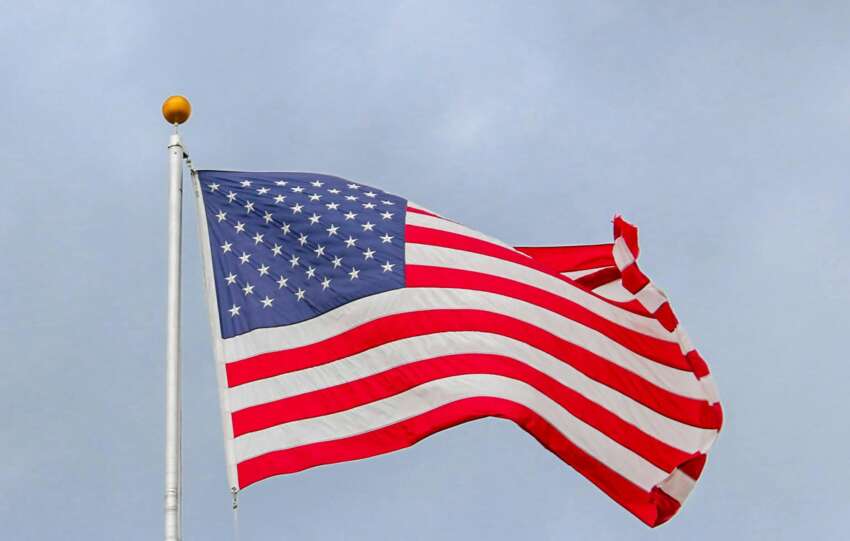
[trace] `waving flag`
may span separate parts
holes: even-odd
[[[656,526],[675,514],[693,487],[722,423],[721,409],[707,366],[692,346],[665,297],[638,268],[637,229],[616,217],[613,244],[546,248],[513,248],[379,189],[320,174],[199,171],[196,180],[226,441],[229,479],[236,490],[271,476],[300,471],[314,466],[369,457],[407,447],[434,432],[489,415],[513,421],[646,524]]]

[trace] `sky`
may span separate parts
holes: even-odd
[[[664,540],[845,538],[850,509],[846,385],[850,250],[850,6],[845,2],[431,2],[39,2],[6,4],[0,23],[0,172],[0,292],[0,516],[0,537],[8,539],[157,539],[163,528],[167,140],[170,131],[159,111],[165,96],[183,93],[192,100],[194,114],[181,133],[198,168],[326,172],[383,188],[512,244],[583,244],[611,241],[611,217],[619,212],[641,228],[641,266],[667,293],[718,381],[726,423],[703,476],[681,513],[668,524],[651,531],[507,420],[482,420],[445,431],[401,452],[266,480],[241,493],[239,516],[241,540],[419,539]],[[183,275],[184,447],[184,539],[232,539],[233,532],[207,310],[203,294],[194,202],[186,196]]]

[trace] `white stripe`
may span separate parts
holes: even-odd
[[[663,365],[636,354],[603,334],[538,306],[505,296],[479,291],[445,288],[412,288],[395,290],[363,298],[301,323],[284,327],[258,329],[223,341],[224,354],[228,362],[247,358],[262,353],[287,349],[313,343],[339,334],[349,329],[384,316],[400,313],[434,309],[465,309],[486,311],[504,315],[528,322],[614,363],[658,386],[678,394],[688,393],[696,379],[692,373]]]
[[[650,282],[633,296],[651,313],[653,313],[663,304],[667,301],[666,296]]]
[[[591,274],[601,270],[609,267],[597,267],[599,268],[594,268],[576,271],[562,272],[561,275],[565,276],[573,280],[580,278],[583,276]]]
[[[431,216],[416,213],[408,212],[406,219],[406,225],[411,225],[440,230],[482,240],[491,243],[501,246],[525,257],[531,257],[516,250],[511,246],[499,240],[464,226],[448,220]]]
[[[663,340],[676,343],[675,335],[663,327],[655,318],[639,315],[611,304],[563,280],[532,268],[498,258],[457,249],[422,244],[408,243],[405,251],[406,264],[424,265],[466,270],[497,276],[532,285],[580,305],[606,319],[629,329]]]
[[[688,334],[680,322],[675,330],[675,332],[683,354],[686,354],[695,349],[695,348]]]
[[[704,397],[711,404],[719,403],[720,400],[718,391],[712,374],[708,374],[700,378],[699,382],[702,384]]]
[[[358,435],[397,423],[461,399],[477,397],[490,397],[506,399],[525,406],[539,414],[578,447],[624,477],[647,490],[667,478],[668,474],[571,415],[558,404],[527,384],[500,376],[475,374],[447,378],[427,383],[397,395],[338,413],[289,423],[241,436],[234,441],[239,462],[273,451]]]
[[[634,299],[634,295],[623,287],[621,279],[619,277],[617,280],[613,281],[594,289],[594,293],[595,293],[607,299],[617,302],[628,302]],[[659,323],[657,326],[663,328]]]
[[[715,437],[716,431],[693,427],[666,417],[630,398],[588,377],[564,362],[527,344],[507,337],[477,332],[454,332],[449,335],[441,334],[412,337],[394,342],[330,363],[249,383],[229,389],[229,402],[234,411],[358,380],[409,363],[440,356],[467,353],[492,354],[509,356],[551,377],[655,438],[689,453],[702,449],[706,442]],[[701,391],[695,379],[693,385],[695,393]]]
[[[616,265],[621,271],[636,261],[632,253],[629,249],[625,241],[622,237],[618,237],[614,242],[613,255]]]
[[[436,216],[440,216],[440,213],[435,212],[423,206],[408,200],[407,202],[407,206],[413,209],[423,211],[432,214]]]
[[[669,477],[659,484],[659,487],[667,494],[672,497],[680,503],[684,503],[687,497],[693,489],[696,481],[677,468]]]

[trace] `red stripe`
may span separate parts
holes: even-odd
[[[655,316],[646,309],[637,299],[633,299],[626,301],[617,301],[608,299],[608,302],[623,309],[645,317],[654,318]]]
[[[573,279],[577,284],[587,289],[592,290],[620,279],[621,275],[616,266],[611,266],[583,276]]]
[[[530,256],[540,263],[547,266],[552,270],[559,273],[611,266],[615,264],[613,257],[613,243],[605,244],[580,246],[542,247],[516,247],[515,249]]]
[[[671,332],[675,330],[678,325],[678,321],[669,302],[664,302],[656,311],[654,315],[664,328]]]
[[[406,283],[408,287],[432,287],[457,288],[494,293],[527,302],[543,308],[597,331],[634,352],[651,360],[680,370],[691,371],[692,366],[682,353],[680,346],[676,343],[655,338],[621,326],[601,316],[574,302],[539,288],[509,279],[478,272],[455,269],[417,265],[406,265]]]
[[[652,489],[650,498],[654,505],[656,514],[655,519],[655,524],[649,524],[653,527],[666,522],[676,514],[681,507],[681,504],[658,487],[657,486]]]
[[[575,286],[575,281],[552,270],[522,253],[482,240],[446,231],[411,225],[405,225],[405,240],[409,243],[423,244],[467,251],[501,259],[522,265],[542,272]],[[648,313],[640,304],[640,311],[631,310],[629,303],[620,303],[614,302],[596,293],[580,288],[584,292],[619,308],[642,315]]]
[[[697,377],[701,378],[709,374],[709,370],[707,365],[699,353],[695,350],[691,350],[686,356],[691,366],[692,370]]]
[[[633,256],[635,260],[638,258],[640,252],[639,248],[637,227],[627,222],[620,216],[615,216],[613,223],[613,235],[615,239],[622,237]]]
[[[232,414],[234,437],[289,422],[343,411],[395,395],[431,381],[467,374],[489,374],[503,376],[527,383],[559,404],[576,417],[665,471],[671,471],[679,464],[689,459],[691,455],[650,436],[603,407],[562,384],[555,379],[514,358],[489,354],[457,354],[417,361],[354,381],[244,409]]]
[[[408,206],[406,211],[415,213],[429,216],[437,218],[443,219],[442,217],[425,210],[419,208]]]
[[[674,394],[607,360],[533,325],[504,315],[478,310],[429,310],[391,315],[377,319],[316,343],[292,349],[262,354],[246,359],[228,363],[226,367],[228,386],[233,387],[250,382],[331,362],[375,347],[382,344],[410,337],[444,332],[463,331],[476,331],[502,335],[530,345],[566,362],[589,377],[626,395],[665,416],[693,426],[712,429],[718,427],[719,412],[706,402]]]
[[[637,264],[633,263],[621,271],[623,287],[631,293],[636,294],[647,285],[651,281],[640,270]]]
[[[703,470],[707,456],[701,453],[697,453],[694,457],[677,466],[681,471],[696,481],[699,478]]]
[[[490,416],[513,420],[542,444],[649,526],[657,526],[670,518],[675,511],[669,497],[657,490],[647,492],[615,472],[603,463],[580,449],[543,418],[528,408],[508,400],[493,398],[470,398],[451,403],[398,423],[356,436],[271,452],[239,463],[237,467],[240,489],[274,475],[298,472],[311,467],[370,457],[409,447],[429,435],[464,422]]]

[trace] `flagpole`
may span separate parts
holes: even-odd
[[[189,102],[181,96],[172,96],[163,103],[162,112],[167,121],[174,126],[175,131],[170,137],[168,148],[169,160],[168,205],[169,209],[168,244],[168,271],[166,361],[165,484],[164,520],[166,541],[181,541],[181,442],[180,341],[181,279],[182,213],[182,186],[184,150],[177,127],[188,119],[192,109]]]

